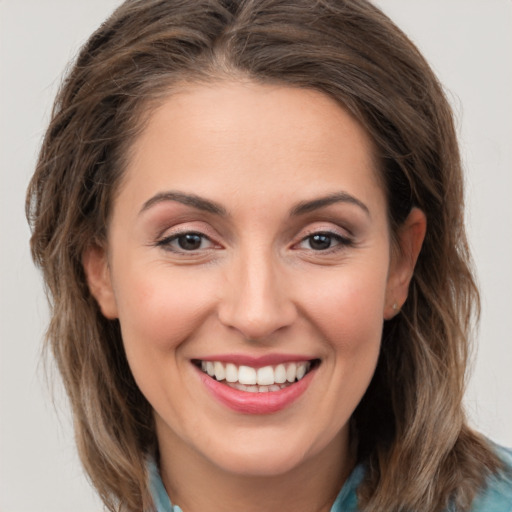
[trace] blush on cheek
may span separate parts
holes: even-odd
[[[169,278],[165,279],[160,274],[159,278],[149,280],[147,276],[132,281],[132,288],[130,293],[122,294],[127,299],[120,305],[119,318],[123,332],[129,333],[129,338],[125,338],[125,343],[140,343],[147,348],[151,347],[157,350],[164,351],[175,347],[188,338],[207,313],[208,305],[213,296],[206,286],[199,287],[190,285],[189,280],[185,283]]]
[[[375,282],[368,284],[369,276],[360,279],[354,278],[338,282],[330,282],[328,286],[319,287],[323,292],[317,292],[311,296],[307,309],[311,319],[323,334],[326,340],[331,340],[337,347],[347,351],[347,355],[358,352],[369,344],[380,344],[382,330],[384,295],[382,289],[375,286]]]

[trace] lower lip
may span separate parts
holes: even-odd
[[[258,415],[269,414],[277,412],[286,408],[296,401],[306,390],[309,386],[316,372],[316,367],[304,376],[301,380],[290,385],[278,391],[260,392],[262,393],[241,391],[221,383],[210,377],[199,369],[197,370],[203,383],[218,401],[233,410],[240,413]]]

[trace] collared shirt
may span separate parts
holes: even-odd
[[[503,474],[493,475],[488,479],[486,487],[479,493],[473,504],[471,512],[512,512],[512,451],[501,447],[495,446],[496,451],[505,464],[508,475]],[[357,489],[364,476],[364,465],[357,465],[343,486],[332,507],[330,512],[358,512]],[[156,512],[183,512],[180,507],[171,503],[163,484],[157,468],[153,461],[148,461],[151,491],[156,508]],[[451,512],[449,508],[446,512]]]

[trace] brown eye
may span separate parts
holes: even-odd
[[[157,244],[158,246],[170,251],[177,252],[191,252],[204,250],[213,248],[214,244],[206,235],[196,232],[182,232],[167,237],[161,240]]]
[[[191,251],[199,249],[201,245],[203,238],[201,235],[194,233],[188,233],[178,237],[176,240],[177,243],[180,248],[187,251]]]
[[[299,244],[300,249],[312,250],[318,252],[344,248],[353,245],[353,241],[334,232],[325,232],[320,232],[314,233],[303,238]]]
[[[333,242],[333,238],[331,235],[324,233],[319,233],[308,237],[309,241],[310,248],[314,250],[319,250],[317,251],[325,250],[330,248]]]

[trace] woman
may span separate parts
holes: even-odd
[[[478,304],[462,220],[462,178],[451,113],[437,79],[412,44],[383,14],[367,2],[317,1],[204,2],[130,1],[122,5],[86,44],[60,92],[29,193],[28,210],[33,227],[32,253],[42,267],[53,302],[53,317],[47,337],[64,379],[74,412],[78,447],[87,472],[110,510],[143,510],[199,510],[509,510],[512,501],[510,454],[486,441],[467,426],[461,405],[469,328]]]

